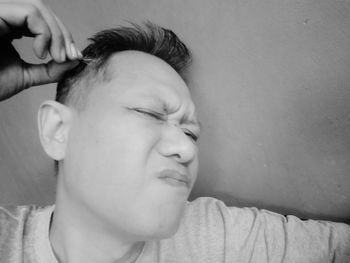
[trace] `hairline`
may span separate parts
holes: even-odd
[[[97,64],[92,66],[88,65],[89,68],[84,69],[80,74],[79,78],[73,82],[71,86],[71,90],[68,94],[64,103],[66,105],[75,109],[79,112],[84,110],[87,103],[88,98],[92,90],[96,87],[94,84],[107,83],[113,79],[114,72],[110,68],[111,62],[114,56],[119,54],[132,52],[135,53],[141,53],[146,54],[161,61],[166,64],[173,69],[178,76],[183,80],[188,88],[188,82],[183,74],[174,69],[168,62],[161,58],[151,53],[134,49],[124,50],[114,52],[105,57],[100,58],[91,62]]]

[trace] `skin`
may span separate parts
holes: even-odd
[[[12,0],[10,1],[0,0],[0,100],[4,100],[32,86],[55,82],[59,80],[65,72],[77,65],[77,59],[82,57],[81,53],[76,47],[70,33],[59,19],[55,15],[49,7],[41,0]],[[38,64],[32,64],[22,60],[20,56],[12,44],[12,40],[21,38],[23,36],[33,37],[33,50],[36,56],[40,59],[45,59],[49,53],[52,60],[46,63]]]
[[[83,112],[78,113],[73,109],[53,101],[44,102],[40,108],[38,116],[40,139],[44,149],[50,157],[60,161],[60,172],[58,176],[56,207],[50,230],[50,241],[56,257],[62,262],[133,262],[138,256],[146,240],[169,237],[175,233],[180,223],[186,201],[196,179],[198,166],[197,146],[192,137],[199,134],[194,106],[187,87],[181,78],[169,65],[157,58],[138,52],[129,51],[114,55],[109,66],[111,81],[102,84],[91,92],[87,106]],[[41,0],[18,0],[6,1],[0,0],[0,100],[7,99],[29,87],[58,81],[66,71],[74,67],[81,56],[80,52],[75,46],[72,36],[48,6]],[[43,59],[48,55],[53,59],[47,63],[36,65],[23,61],[10,42],[23,36],[33,37],[33,51],[37,57]],[[185,174],[191,182],[188,188],[171,186],[158,178],[159,172],[168,168],[177,170]],[[154,112],[160,113],[163,118],[155,117]],[[167,105],[165,112],[163,103]]]
[[[58,258],[64,262],[114,262],[118,259],[122,262],[138,255],[143,245],[143,241],[170,237],[177,231],[183,214],[186,202],[197,176],[198,164],[198,148],[194,137],[199,135],[199,127],[196,116],[195,108],[188,89],[181,77],[165,62],[151,55],[136,51],[125,51],[113,55],[108,65],[108,73],[111,80],[97,85],[90,93],[85,108],[82,112],[77,112],[73,108],[61,110],[61,122],[49,121],[56,118],[57,114],[48,114],[46,119],[49,127],[58,127],[57,123],[66,123],[64,128],[58,128],[52,137],[64,130],[62,142],[52,152],[62,154],[58,180],[56,207],[50,232],[52,246]],[[158,177],[164,169],[173,169],[185,174],[191,181],[189,187],[171,186]],[[55,105],[48,102],[41,110],[51,112]],[[55,111],[59,112],[60,106]]]

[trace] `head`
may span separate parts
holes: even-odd
[[[124,27],[103,31],[91,38],[92,43],[83,51],[84,59],[75,69],[66,74],[57,87],[56,101],[45,101],[39,109],[39,128],[41,141],[46,153],[58,163],[57,205],[63,206],[71,213],[82,214],[87,222],[92,222],[107,231],[115,233],[132,241],[169,237],[176,232],[187,200],[197,176],[198,164],[198,151],[196,141],[199,135],[199,127],[193,102],[185,80],[186,68],[191,60],[189,51],[173,32],[149,23],[142,27],[138,26]]]

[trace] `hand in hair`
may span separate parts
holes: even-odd
[[[77,59],[82,57],[80,51],[75,47],[72,36],[62,23],[51,10],[51,9],[40,0],[16,0],[8,1],[0,0],[0,100],[4,100],[29,87],[48,83],[57,82],[66,71],[77,65]],[[15,39],[21,38],[23,36],[33,37],[33,49],[36,56],[41,59],[45,59],[48,53],[53,59],[47,63],[36,65],[28,63],[22,60],[20,56],[11,43]]]

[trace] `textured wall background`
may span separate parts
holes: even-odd
[[[287,214],[295,214],[301,217],[350,221],[350,1],[330,0],[281,1],[237,0],[216,1],[202,0],[161,0],[108,1],[86,0],[46,0],[72,32],[79,47],[86,46],[86,38],[98,30],[126,23],[126,21],[140,22],[149,20],[174,30],[193,50],[194,58],[193,77],[191,87],[203,126],[203,132],[200,143],[200,175],[191,198],[204,195],[218,197],[230,205],[245,206],[256,206]],[[0,202],[8,204],[51,203],[54,199],[54,180],[51,160],[46,157],[39,143],[36,125],[36,111],[41,101],[54,96],[54,85],[47,85],[29,90],[0,104]],[[30,40],[15,43],[29,61],[33,59]]]

